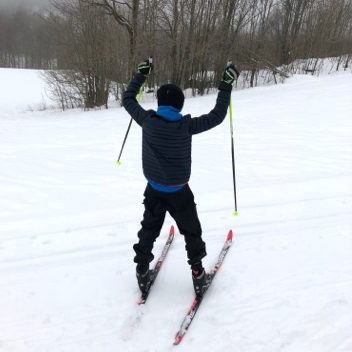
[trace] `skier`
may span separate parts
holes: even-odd
[[[159,235],[167,212],[172,216],[185,240],[188,263],[191,267],[194,289],[197,296],[201,296],[207,284],[207,275],[202,264],[202,260],[206,255],[206,247],[202,237],[202,231],[193,194],[188,184],[191,172],[191,157],[192,135],[204,132],[220,124],[226,116],[229,104],[232,87],[239,75],[238,71],[230,61],[224,71],[219,89],[215,108],[207,114],[194,118],[189,115],[181,115],[185,97],[181,89],[175,85],[171,84],[162,85],[157,92],[157,98],[158,106],[157,111],[151,110],[146,111],[137,102],[136,97],[141,87],[153,69],[152,59],[148,59],[138,65],[138,71],[131,80],[123,96],[123,106],[131,116],[142,128],[142,161],[144,175],[148,181],[144,194],[144,212],[141,229],[138,233],[139,242],[133,246],[135,253],[134,261],[137,265],[136,270],[138,285],[143,294],[146,291],[151,281],[152,272],[149,268],[149,264],[154,258],[152,251],[154,242]]]

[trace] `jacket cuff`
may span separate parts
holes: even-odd
[[[143,83],[144,83],[147,77],[147,76],[144,75],[138,72],[137,71],[134,75],[134,78],[142,82]]]
[[[221,81],[218,88],[220,90],[227,91],[231,92],[232,90],[232,85],[223,81]]]

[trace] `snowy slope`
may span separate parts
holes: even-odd
[[[232,218],[233,200],[230,143],[228,120],[216,129],[193,138],[193,172],[190,184],[195,194],[208,251],[205,266],[211,266],[229,227],[235,231],[234,245],[181,346],[172,347],[173,337],[192,298],[192,287],[182,236],[177,236],[147,304],[140,309],[136,307],[138,292],[135,281],[132,248],[143,210],[142,198],[145,182],[141,170],[141,130],[134,124],[119,169],[114,165],[129,119],[123,108],[94,112],[73,111],[62,113],[52,111],[16,113],[20,96],[0,100],[0,352],[100,352],[121,351],[162,352],[166,351],[209,352],[237,351],[242,352],[352,352],[352,346],[352,74],[343,73],[321,77],[295,76],[283,85],[233,92],[239,217]],[[212,109],[216,96],[187,99],[184,110],[197,116]],[[159,252],[172,219],[167,218],[162,236],[155,246],[155,254]],[[6,70],[0,70],[0,81],[6,80]],[[152,108],[156,103],[144,103],[145,108]]]
[[[10,115],[16,113],[37,110],[43,110],[53,106],[53,102],[47,96],[45,83],[42,78],[42,71],[27,69],[14,69],[0,68],[0,112],[3,116],[6,113]]]

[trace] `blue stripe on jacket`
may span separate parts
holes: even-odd
[[[160,192],[171,193],[180,191],[184,186],[185,185],[181,185],[169,186],[159,184],[153,181],[148,179],[148,182],[151,187],[155,190]]]

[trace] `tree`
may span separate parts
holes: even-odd
[[[316,0],[280,0],[277,5],[274,21],[276,29],[276,39],[279,46],[280,63],[287,64],[296,57],[294,52],[297,39],[304,23],[305,18],[310,8]]]
[[[90,5],[96,7],[101,8],[104,12],[106,14],[113,17],[116,22],[123,27],[127,31],[129,39],[129,45],[128,68],[127,72],[129,76],[131,74],[136,65],[136,49],[138,30],[138,17],[140,4],[140,0],[121,1],[113,0],[79,0],[82,2]]]
[[[111,81],[112,69],[115,63],[116,53],[114,33],[110,30],[110,23],[100,8],[95,7],[79,1],[79,2],[56,3],[56,8],[58,12],[51,14],[51,21],[53,29],[56,33],[58,44],[58,68],[61,69],[60,74],[50,74],[49,82],[56,78],[63,84],[64,88],[60,93],[66,95],[66,98],[59,97],[60,102],[66,101],[70,104],[82,105],[86,108],[90,108],[102,106],[107,107]]]

